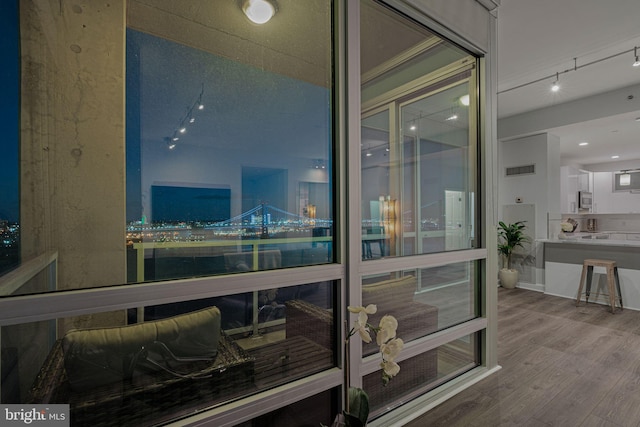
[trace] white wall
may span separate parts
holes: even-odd
[[[298,212],[299,182],[329,183],[328,169],[314,169],[312,159],[276,154],[258,146],[254,152],[229,149],[223,151],[210,147],[183,145],[169,151],[163,144],[143,144],[142,159],[142,196],[143,214],[151,219],[151,185],[158,183],[171,183],[175,185],[231,188],[231,217],[242,213],[242,166],[286,169],[288,173],[287,206],[280,207],[292,213]]]
[[[548,235],[548,215],[560,214],[560,142],[558,137],[548,134],[536,135],[499,143],[498,155],[499,161],[499,196],[500,218],[510,222],[520,220],[513,217],[513,212],[519,211],[515,207],[520,204],[516,202],[517,197],[521,199],[521,205],[531,205],[530,214],[526,220],[528,224],[529,234],[532,239],[546,239]],[[544,269],[542,244],[534,241],[519,258],[522,275],[520,286],[540,290],[544,290]],[[523,165],[535,164],[535,174],[505,177],[507,167],[524,166]]]
[[[525,204],[532,204],[536,205],[535,234],[534,238],[539,239],[547,238],[547,212],[560,212],[560,177],[559,138],[545,133],[532,136],[499,143],[499,206],[516,203],[516,198],[520,197]],[[523,166],[524,165],[535,164],[535,174],[506,177],[505,172],[507,167]]]

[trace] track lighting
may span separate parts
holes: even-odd
[[[637,51],[638,47],[634,47],[633,49],[629,49],[615,53],[606,57],[597,59],[580,65],[577,65],[578,58],[573,58],[574,62],[574,67],[560,71],[560,73],[565,74],[571,72],[575,72],[586,67],[598,64],[604,61],[608,61],[621,55],[626,55],[631,52],[634,52],[635,62],[632,63],[634,67],[640,67],[640,57]],[[544,82],[554,77],[556,78],[554,82],[551,90],[555,92],[560,89],[559,80],[559,73],[556,71],[555,76],[552,74],[541,77],[497,92],[498,95],[525,87],[542,82]]]
[[[253,22],[257,24],[263,24],[269,21],[274,15],[276,11],[275,5],[271,1],[265,0],[245,0],[242,5],[242,9],[247,18]]]
[[[183,116],[178,125],[174,130],[171,137],[166,137],[165,141],[169,149],[172,150],[176,147],[176,142],[180,140],[180,136],[181,136],[187,133],[188,126],[194,124],[196,120],[194,113],[195,110],[204,110],[204,105],[202,101],[202,98],[204,90],[204,84],[202,87],[197,99],[191,106],[187,111],[186,115]]]

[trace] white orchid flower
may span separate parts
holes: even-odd
[[[380,350],[383,356],[383,360],[390,361],[388,362],[393,362],[403,348],[404,344],[403,340],[399,338],[395,338],[380,346]]]
[[[369,332],[368,321],[368,316],[366,312],[362,311],[358,315],[358,319],[354,325],[354,330],[359,333],[362,340],[367,343],[371,343],[372,339]]]
[[[380,366],[383,370],[385,375],[390,378],[395,376],[399,373],[400,369],[399,365],[395,362],[386,360],[383,360],[380,365]]]
[[[361,313],[363,312],[367,314],[375,314],[377,311],[377,306],[374,304],[370,304],[365,307],[359,306],[348,306],[348,310],[352,313]]]
[[[397,321],[394,316],[388,315],[384,315],[380,321],[379,325],[379,329],[376,336],[377,345],[381,346],[385,343],[392,339],[396,337],[396,333],[398,325]]]

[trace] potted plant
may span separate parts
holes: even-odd
[[[511,268],[511,260],[513,252],[516,247],[523,247],[523,244],[530,241],[529,237],[523,231],[526,227],[523,220],[508,225],[501,221],[499,222],[498,237],[499,237],[498,248],[499,253],[506,258],[506,269],[504,266],[499,272],[499,277],[501,285],[506,288],[514,288],[518,281],[518,270]]]

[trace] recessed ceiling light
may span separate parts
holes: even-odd
[[[613,159],[617,159],[621,156],[617,155],[614,155],[610,157]]]
[[[588,142],[581,142],[580,141],[579,146],[585,146],[589,144]]]

